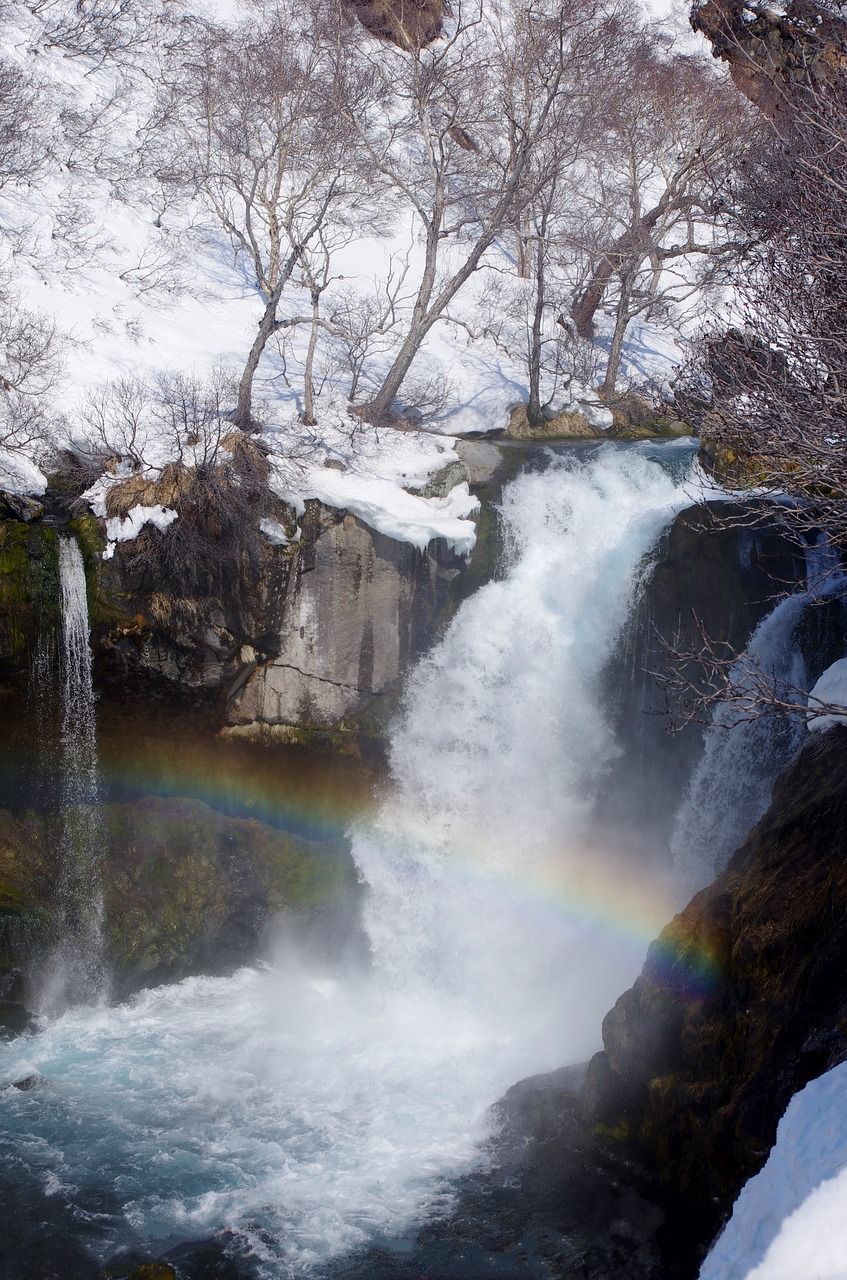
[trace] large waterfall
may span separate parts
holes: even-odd
[[[601,701],[602,676],[656,537],[686,498],[684,479],[691,451],[607,446],[548,459],[510,484],[501,503],[508,550],[502,576],[464,603],[444,638],[412,676],[391,742],[391,782],[370,826],[354,833],[353,852],[366,888],[364,923],[372,961],[358,972],[333,970],[308,953],[281,953],[276,965],[147,991],[122,1006],[73,1008],[40,1033],[0,1049],[1,1077],[44,1076],[44,1088],[10,1095],[0,1150],[12,1177],[33,1178],[67,1219],[83,1224],[89,1247],[102,1258],[135,1246],[160,1254],[176,1242],[226,1231],[258,1276],[302,1275],[334,1255],[399,1233],[449,1201],[451,1179],[482,1160],[492,1101],[521,1075],[585,1058],[599,1045],[600,1017],[640,968],[647,943],[670,909],[661,882],[591,836],[591,808],[618,748]],[[78,749],[81,710],[68,708],[67,749]],[[80,796],[93,776],[89,756],[80,757]]]

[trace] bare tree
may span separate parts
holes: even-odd
[[[0,446],[8,450],[31,450],[47,442],[47,418],[50,396],[62,372],[62,339],[55,321],[48,315],[25,307],[13,293],[5,292],[0,297]]]
[[[381,353],[387,350],[400,320],[400,313],[405,300],[405,284],[410,268],[410,254],[390,254],[384,277],[370,281],[365,287],[346,284],[334,291],[330,313],[330,333],[340,354],[339,359],[350,378],[348,392],[350,402],[356,401],[360,381],[367,365],[378,349]]]
[[[602,139],[596,150],[587,200],[594,210],[586,210],[582,233],[587,236],[580,248],[593,259],[592,270],[570,309],[578,335],[593,340],[596,312],[614,289],[614,326],[603,389],[606,399],[614,395],[627,327],[634,316],[680,300],[698,290],[746,246],[731,220],[731,175],[756,128],[731,86],[701,63],[680,55],[667,55],[648,28],[631,35],[617,97],[606,115]]]
[[[825,530],[830,544],[841,552],[847,545],[847,243],[843,234],[847,209],[847,81],[843,68],[847,45],[847,23],[823,25],[809,18],[794,20],[802,29],[792,37],[792,47],[802,35],[808,55],[804,63],[781,71],[772,64],[763,71],[772,88],[764,101],[780,100],[779,124],[768,144],[753,160],[747,174],[745,208],[755,246],[734,279],[741,320],[728,330],[716,324],[704,333],[688,375],[687,390],[693,409],[701,408],[704,447],[728,480],[764,491],[791,495],[794,501],[787,506],[793,527],[805,537],[809,530]],[[815,51],[827,75],[814,75]]]
[[[747,650],[740,652],[727,642],[715,640],[698,616],[693,613],[689,621],[680,625],[672,637],[657,637],[663,662],[660,668],[651,673],[665,703],[653,713],[668,716],[668,732],[674,735],[692,723],[729,730],[743,724],[762,719],[807,718],[834,715],[845,716],[845,707],[809,693],[807,689],[779,675],[754,652]]]
[[[193,59],[174,83],[163,115],[176,123],[180,138],[188,148],[194,178],[242,262],[246,262],[264,307],[239,385],[235,420],[244,430],[252,426],[252,389],[256,370],[270,338],[294,322],[278,314],[282,296],[311,242],[334,220],[338,223],[368,201],[351,163],[346,113],[354,70],[350,35],[342,32],[338,10],[329,0],[312,0],[301,6],[282,0],[277,4],[261,5],[247,27],[232,34],[211,31],[200,42]]]
[[[601,43],[615,19],[613,8],[597,0],[569,0],[557,5],[536,0],[528,7],[491,12],[471,2],[460,5],[449,34],[432,46],[374,60],[374,73],[385,89],[354,119],[374,165],[413,212],[422,238],[422,267],[405,335],[375,396],[361,411],[373,421],[387,418],[424,339],[480,265],[497,237],[507,228],[519,225],[521,210],[530,203],[544,172],[531,165],[542,143],[556,128],[555,110],[568,66]]]
[[[179,0],[49,0],[41,0],[30,7],[45,19],[44,42],[46,46],[60,49],[66,57],[90,59],[96,66],[109,62],[125,67],[143,69],[150,52],[178,44],[188,20],[184,7]]]
[[[15,182],[28,182],[33,180],[42,168],[50,150],[50,113],[45,100],[45,91],[39,87],[17,67],[5,60],[0,60],[0,188]]]
[[[694,12],[693,24],[707,32],[717,54],[731,62],[736,83],[774,124],[768,136],[746,160],[738,201],[752,244],[734,278],[738,321],[729,328],[716,321],[704,331],[680,391],[702,423],[702,455],[727,483],[756,495],[733,519],[755,524],[767,513],[761,495],[778,495],[780,524],[803,546],[814,546],[816,567],[808,595],[818,605],[845,597],[843,564],[847,545],[847,242],[844,231],[847,208],[847,27],[842,4],[761,6],[734,0],[712,0]],[[736,655],[715,644],[695,618],[692,628],[670,641],[671,669],[662,676],[680,720],[704,720],[718,701],[729,705],[725,723],[789,711],[806,702],[805,691],[780,685],[747,654]],[[812,708],[821,714],[838,709],[821,704]]]
[[[526,331],[526,360],[528,379],[527,419],[533,427],[542,423],[544,403],[563,385],[568,386],[583,363],[580,337],[566,318],[568,288],[576,266],[574,249],[582,239],[581,223],[586,216],[585,190],[591,157],[603,153],[608,134],[608,120],[619,107],[620,87],[629,74],[629,54],[633,41],[639,37],[640,25],[636,19],[619,15],[604,30],[602,42],[585,42],[578,57],[568,59],[560,93],[553,107],[554,128],[536,149],[532,161],[532,196],[522,209],[514,232],[518,251],[516,264],[519,277],[530,282]],[[530,76],[529,93],[534,76],[531,65],[524,69]],[[548,383],[548,395],[542,395],[542,382]]]

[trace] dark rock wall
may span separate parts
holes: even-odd
[[[0,683],[16,683],[27,678],[32,654],[42,633],[54,634],[59,626],[61,614],[56,529],[40,524],[32,524],[12,519],[1,519],[0,524]]]
[[[88,516],[73,521],[63,533],[78,538],[87,564],[96,682],[105,700],[141,696],[218,709],[219,719],[235,726],[275,725],[328,729],[352,715],[377,716],[398,690],[407,668],[433,642],[455,602],[451,584],[469,564],[436,540],[423,552],[373,531],[353,516],[309,501],[299,542],[277,547],[262,537],[250,546],[250,564],[211,555],[211,571],[192,577],[192,590],[180,590],[180,573],[163,574],[158,531],[146,528],[134,542],[117,545],[110,560],[101,558],[105,543],[96,521]],[[55,641],[62,623],[56,549],[57,529],[45,524],[0,519],[0,682],[19,687],[27,681],[40,635]],[[472,577],[477,586],[492,565]]]
[[[771,807],[713,884],[698,894],[652,944],[641,976],[603,1021],[604,1050],[591,1061],[584,1106],[588,1119],[635,1142],[693,1204],[712,1212],[715,1223],[727,1214],[743,1183],[762,1166],[774,1140],[777,1124],[794,1092],[847,1055],[847,825],[847,726],[811,738],[777,783]]]
[[[741,519],[742,510],[726,503],[707,503],[682,511],[675,519],[645,566],[647,581],[636,596],[629,622],[605,674],[606,695],[622,750],[600,799],[599,819],[639,825],[649,840],[668,841],[677,806],[703,747],[702,733],[693,725],[675,737],[668,733],[668,717],[656,677],[671,661],[666,647],[681,626],[690,626],[695,612],[714,641],[742,650],[758,623],[773,609],[777,592],[804,583],[805,564],[797,546],[773,522],[753,528],[730,523],[735,515]],[[825,623],[820,609],[808,621],[813,630]],[[842,625],[838,635],[842,643],[846,634]]]
[[[98,806],[98,830],[103,842],[104,952],[115,995],[196,973],[221,972],[231,965],[255,959],[262,949],[264,929],[277,913],[309,918],[317,925],[324,914],[337,935],[341,912],[357,901],[357,880],[345,840],[317,841],[252,820],[227,816],[197,800],[153,797],[134,802]],[[61,831],[59,822],[30,814],[20,818],[0,809],[0,1023],[2,1027],[4,983],[10,984],[17,970],[29,978],[63,933],[62,910],[55,889],[60,877]],[[33,995],[24,982],[23,1001]]]

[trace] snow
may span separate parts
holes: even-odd
[[[847,658],[842,658],[834,663],[824,671],[810,692],[807,715],[807,729],[812,732],[823,731],[837,724],[847,721]],[[835,707],[844,707],[844,713],[814,714],[814,708],[823,704]]]
[[[310,477],[308,496],[316,498],[330,506],[347,509],[373,528],[391,538],[408,542],[422,550],[435,538],[445,538],[449,547],[461,555],[469,554],[474,544],[474,528],[468,517],[479,508],[479,500],[470,495],[467,483],[459,483],[442,499],[427,499],[411,494],[384,480],[325,471],[321,477],[315,470]]]
[[[0,448],[0,490],[13,494],[41,497],[47,488],[47,480],[36,464],[21,453],[12,454]]]
[[[114,414],[97,417],[96,400],[120,380],[147,393],[173,374],[200,381],[239,376],[263,306],[251,278],[199,197],[172,193],[132,167],[155,93],[156,74],[134,73],[83,57],[66,57],[44,37],[46,18],[19,5],[4,15],[4,55],[38,78],[52,123],[53,145],[44,173],[33,184],[10,183],[0,188],[0,272],[9,276],[28,308],[54,320],[64,340],[64,366],[52,389],[52,414],[60,442],[108,452],[115,435]],[[420,430],[375,429],[350,413],[345,400],[349,374],[329,338],[318,344],[317,427],[305,428],[301,373],[308,334],[302,324],[287,330],[281,347],[264,356],[254,390],[277,490],[299,513],[309,497],[350,511],[387,536],[421,547],[438,537],[464,555],[473,548],[475,502],[461,485],[445,499],[419,497],[430,477],[455,458],[454,441],[463,434],[502,431],[515,404],[526,401],[525,330],[529,295],[513,270],[513,243],[495,243],[452,307],[450,319],[432,328],[403,387],[413,419],[420,408]],[[333,281],[327,291],[327,313],[347,295],[384,302],[386,280],[405,274],[396,305],[407,312],[422,265],[422,239],[408,210],[388,225],[362,223],[333,260]],[[667,390],[682,349],[670,333],[636,320],[625,348],[622,377]],[[135,471],[153,482],[175,457],[189,464],[196,459],[149,415],[133,442]],[[551,407],[581,411],[599,429],[611,426],[611,413],[597,399],[595,370],[551,395]],[[37,450],[26,456],[0,452],[0,489],[40,495],[47,485]],[[103,114],[100,157],[70,154],[59,120],[68,110]],[[365,400],[380,383],[396,350],[397,335],[375,341],[362,370],[358,400]],[[135,508],[124,521],[109,520],[107,555],[149,523],[163,528],[164,508]],[[250,9],[236,0],[198,0],[198,8],[220,23],[243,22]],[[105,521],[106,490],[132,472],[121,462],[88,491],[92,511]],[[683,6],[649,0],[648,9],[666,26],[679,27]],[[481,318],[492,283],[503,289],[496,312],[500,336]],[[305,292],[292,286],[282,302],[285,317],[302,314]],[[599,361],[610,339],[611,317],[598,315]],[[263,532],[273,540],[286,535],[267,526]],[[116,88],[124,95],[110,106]]]
[[[147,523],[161,530],[167,528],[177,517],[177,512],[160,504],[149,505],[137,504],[129,509],[125,518],[115,517],[106,520],[106,537],[111,542],[120,542],[134,540]]]
[[[268,517],[260,519],[260,530],[273,546],[287,546],[299,540],[301,533],[299,525],[293,536],[289,536],[283,526],[279,522]]]
[[[702,1267],[699,1280],[844,1280],[847,1275],[847,1063],[843,1063],[814,1081],[793,1097],[779,1125],[776,1143],[764,1168],[745,1185],[736,1202],[732,1217]]]

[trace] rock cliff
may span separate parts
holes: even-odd
[[[402,677],[416,657],[430,644],[449,601],[449,584],[462,568],[463,561],[437,541],[424,552],[371,530],[355,517],[310,504],[304,523],[304,548],[293,557],[286,598],[274,646],[277,656],[256,668],[232,698],[227,719],[242,732],[261,726],[302,726],[327,730],[365,709],[372,714],[398,690]]]
[[[257,958],[268,921],[277,913],[287,913],[289,931],[301,917],[330,919],[337,947],[343,943],[342,918],[354,917],[358,891],[352,862],[345,841],[317,841],[249,819],[231,818],[197,800],[151,797],[139,801],[98,806],[98,829],[103,845],[103,945],[114,996],[195,973],[217,972]],[[0,1027],[21,1030],[16,1021],[33,994],[40,964],[63,934],[62,907],[56,893],[62,847],[58,821],[29,814],[18,817],[0,809]]]
[[[775,1138],[777,1123],[794,1092],[847,1056],[847,864],[842,857],[847,835],[847,728],[838,726],[809,741],[776,784],[772,805],[712,885],[697,894],[651,946],[642,974],[603,1021],[604,1050],[592,1060],[583,1102],[590,1122],[635,1144],[692,1205],[711,1216],[715,1226],[727,1214],[744,1181],[761,1167]]]
[[[812,4],[805,0],[789,0],[784,14],[773,13],[768,6],[752,6],[744,0],[702,0],[692,6],[691,26],[711,42],[714,56],[728,63],[735,86],[764,114],[779,123],[784,115],[792,113],[803,94],[834,84],[847,73],[847,20],[834,11],[837,7]]]

